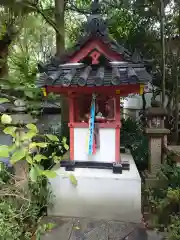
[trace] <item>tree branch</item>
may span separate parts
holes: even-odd
[[[12,197],[19,198],[26,201],[30,202],[31,200],[20,195],[19,195],[12,193],[8,193],[4,192],[4,194],[2,190],[0,193],[0,197]]]
[[[38,7],[36,7],[37,14],[38,13],[39,13],[49,25],[53,27],[55,31],[59,33],[60,34],[55,22],[44,13],[43,10],[42,10]]]
[[[90,14],[90,11],[83,9],[81,9],[77,7],[73,4],[69,5],[67,5],[66,8],[66,10],[68,10],[82,14],[86,16]]]

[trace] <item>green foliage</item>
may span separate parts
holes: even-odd
[[[130,149],[132,155],[137,165],[140,170],[147,169],[148,165],[148,139],[146,135],[145,135],[143,131],[143,127],[140,122],[134,120],[129,117],[127,119],[123,119],[122,122],[121,135],[121,139],[120,141],[122,146],[126,146],[125,147]]]
[[[0,186],[3,186],[1,184],[3,184],[10,181],[10,172],[12,172],[12,169],[8,168],[4,163],[0,162],[0,182]]]
[[[78,184],[77,180],[73,174],[70,174],[69,177],[70,180],[74,186],[77,186],[77,182]]]
[[[31,14],[23,18],[21,29],[20,33],[15,40],[13,45],[11,46],[8,58],[9,70],[9,80],[11,84],[15,87],[23,86],[26,87],[31,88],[35,87],[35,83],[37,72],[37,63],[41,61],[45,62],[49,57],[51,55],[54,53],[53,50],[55,39],[55,35],[52,29],[43,21],[41,17],[36,14]],[[33,98],[34,94],[32,91],[24,91],[27,97]]]
[[[6,103],[10,101],[6,98],[1,98],[0,100],[0,104]]]
[[[1,145],[0,148],[0,157],[6,157],[4,158],[9,157],[9,147],[5,145]]]
[[[53,223],[47,223],[49,224],[45,224],[39,225],[39,226],[36,231],[36,240],[41,240],[41,235],[45,232],[52,230],[56,225]]]
[[[169,240],[176,240],[180,239],[180,216],[172,216],[171,218],[171,222],[169,226],[168,227],[169,236]]]
[[[179,183],[180,175],[180,168],[176,166],[176,165],[172,163],[169,157],[167,163],[163,165],[162,169],[157,176],[159,184],[153,188],[146,188],[144,192],[144,203],[148,209],[150,214],[150,218],[149,222],[151,226],[160,230],[167,231],[169,240],[180,240],[180,204],[179,206],[180,198],[180,181]]]
[[[49,142],[49,143],[46,148],[41,148],[41,149],[40,153],[47,157],[48,157],[48,161],[46,160],[42,160],[41,163],[43,166],[45,170],[51,168],[54,164],[55,163],[59,163],[61,161],[62,157],[67,151],[69,147],[67,144],[66,138],[61,138],[63,139],[58,141],[53,141]]]
[[[4,113],[1,117],[1,120],[2,124],[10,124],[12,121],[11,117],[9,115],[5,114]]]
[[[49,144],[53,142],[57,142],[60,145],[64,145],[64,146],[67,150],[67,145],[65,137],[61,142],[60,142],[58,137],[52,134],[40,135],[36,125],[32,124],[27,124],[25,130],[24,128],[23,133],[21,128],[13,127],[14,126],[4,128],[4,133],[12,136],[13,138],[13,144],[10,146],[6,146],[2,145],[0,146],[1,152],[1,154],[0,152],[1,157],[10,157],[11,164],[15,164],[17,162],[21,160],[25,160],[29,163],[30,167],[30,177],[31,177],[33,181],[39,176],[44,176],[42,175],[49,176],[54,176],[54,173],[52,173],[48,170],[45,170],[40,167],[41,165],[41,161],[44,160],[48,161],[48,157],[52,158],[56,163],[61,160],[61,157],[57,158],[56,154],[54,151],[51,156],[46,156],[40,153],[42,148],[47,148]],[[3,114],[1,118],[2,123],[6,123],[6,124],[11,122],[11,117],[7,115]],[[36,137],[37,138],[41,138],[41,142],[32,140]],[[12,151],[13,148],[13,153]]]
[[[50,134],[46,134],[46,136],[50,141],[55,142],[59,142],[59,138],[58,140],[57,136]]]
[[[2,163],[0,163],[0,235],[2,240],[31,240],[34,233],[36,235],[36,239],[40,239],[41,234],[46,230],[50,230],[53,226],[51,223],[41,225],[41,218],[44,214],[48,205],[51,204],[52,196],[51,190],[47,180],[47,178],[55,178],[57,173],[51,170],[53,163],[59,163],[65,151],[67,151],[68,147],[65,136],[60,140],[58,137],[52,134],[40,134],[40,133],[36,125],[32,124],[27,124],[25,128],[17,127],[11,125],[11,116],[3,114],[1,118],[2,125],[7,124],[3,131],[6,134],[12,136],[13,140],[12,146],[0,145],[0,157],[9,157],[12,165],[16,165],[19,161],[23,160],[27,162],[27,177],[21,185],[18,181],[14,172]],[[76,186],[77,182],[74,176],[72,175],[68,177],[72,183]],[[53,145],[58,146],[59,152],[56,152],[56,148],[51,148],[54,150],[49,153],[48,148]],[[43,162],[50,162],[51,164],[47,167]]]
[[[50,189],[47,185],[46,177],[39,177],[35,184],[29,180],[29,185],[28,189],[22,189],[16,182],[13,172],[1,163],[2,166],[0,172],[0,225],[0,235],[2,240],[30,240],[35,231],[41,226],[39,222],[44,211],[47,206],[51,201],[50,195]]]

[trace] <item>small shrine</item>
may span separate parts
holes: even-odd
[[[132,55],[123,47],[118,45],[114,40],[110,39],[105,22],[99,14],[99,5],[95,2],[92,6],[92,13],[89,17],[85,29],[85,35],[69,53],[52,59],[50,63],[43,67],[40,67],[41,75],[37,86],[45,88],[47,94],[51,92],[65,95],[69,100],[69,119],[70,141],[70,160],[76,164],[76,162],[83,161],[90,165],[90,162],[112,163],[121,164],[120,149],[120,130],[121,126],[120,119],[120,96],[126,96],[129,94],[141,94],[145,86],[151,78],[145,67],[145,63],[136,52]],[[118,164],[119,172],[122,172]]]
[[[74,47],[66,52],[63,56],[58,56],[54,57],[45,65],[39,65],[40,77],[37,82],[38,87],[43,88],[46,94],[51,93],[61,94],[67,97],[69,102],[69,117],[70,145],[70,159],[61,162],[61,168],[65,168],[66,171],[74,171],[75,176],[79,170],[78,177],[82,174],[82,169],[89,171],[86,176],[93,174],[98,170],[97,174],[104,176],[103,170],[116,176],[123,175],[124,169],[127,172],[131,170],[131,165],[128,160],[123,158],[120,153],[120,131],[121,127],[120,114],[120,97],[130,94],[142,94],[145,86],[152,78],[146,69],[148,61],[143,60],[136,50],[133,55],[126,49],[109,36],[106,23],[100,14],[100,7],[98,1],[94,1],[92,4],[91,12],[84,27],[84,34]],[[68,205],[69,214],[73,214],[73,211],[77,211],[78,207],[70,212]],[[66,204],[69,200],[64,198],[63,202]],[[141,207],[138,201],[138,209],[142,208]],[[87,194],[85,192],[81,199]],[[73,215],[78,216],[79,212]],[[81,184],[77,187],[82,188]],[[92,189],[97,188],[93,185]],[[89,183],[86,188],[90,187]],[[88,200],[92,198],[93,194]],[[62,193],[63,196],[67,195]]]

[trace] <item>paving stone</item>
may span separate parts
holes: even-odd
[[[60,239],[64,240],[68,239],[71,234],[72,230],[72,219],[65,219],[60,220],[59,218],[52,218],[54,219],[49,219],[49,221],[46,219],[44,222],[50,222],[55,224],[55,226],[52,231],[45,234],[42,238],[42,240],[58,240]]]
[[[44,221],[47,222],[52,222],[56,224],[56,227],[50,232],[45,234],[41,239],[44,240],[163,240],[162,236],[153,231],[147,231],[142,225],[130,223],[126,223],[115,221],[104,221],[91,219],[85,218],[87,219],[79,218],[81,219],[73,218],[54,218]]]
[[[125,239],[126,240],[149,240],[148,237],[146,230],[144,227],[139,227],[135,229],[134,230],[134,231],[129,234]],[[156,240],[155,238],[154,240]]]
[[[134,231],[134,229],[138,227],[139,226],[138,224],[126,223],[114,221],[110,221],[112,222],[109,222],[109,239],[112,240],[116,240],[123,239],[130,233]]]
[[[93,229],[92,231],[85,235],[85,240],[93,240],[97,239],[102,240],[108,240],[108,229],[107,224],[102,224],[101,226]]]
[[[152,231],[148,230],[147,232],[148,238],[148,240],[165,240],[166,238],[166,234],[160,233],[155,232],[157,231]]]
[[[94,220],[88,219],[77,219],[79,220],[75,220],[74,225],[72,236],[72,238],[71,240],[91,240],[97,239],[106,240],[108,235],[108,231],[107,222]],[[78,231],[76,228],[78,225]]]

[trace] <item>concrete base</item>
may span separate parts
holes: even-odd
[[[48,208],[48,215],[51,216],[78,217],[84,217],[102,219],[123,221],[124,222],[132,222],[141,223],[141,179],[131,154],[121,154],[122,161],[129,161],[130,165],[130,171],[125,171],[121,174],[113,174],[112,170],[98,169],[77,169],[73,172],[66,172],[63,167],[56,170],[58,176],[53,179],[49,179],[50,185],[51,183],[53,193],[55,197],[53,204],[53,208]],[[68,177],[69,174],[73,174],[76,178],[78,182],[77,187],[73,186]]]

